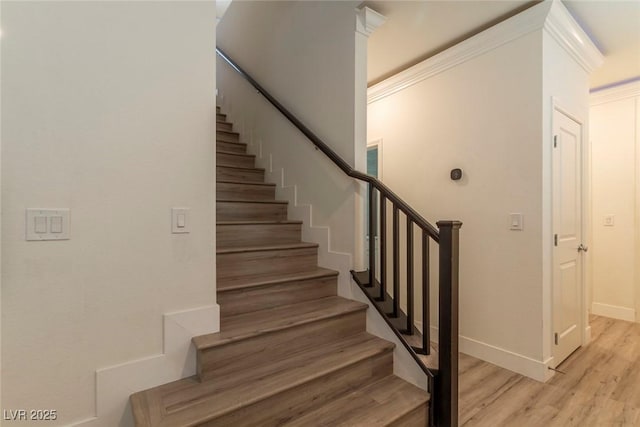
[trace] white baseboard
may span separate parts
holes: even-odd
[[[545,382],[553,376],[554,372],[548,368],[554,363],[552,357],[544,361],[537,360],[502,348],[460,335],[459,348],[460,352],[493,364],[541,382]],[[438,328],[431,325],[431,341],[438,343]],[[417,328],[422,332],[422,325],[415,324]]]
[[[145,358],[124,363],[119,365],[98,369],[96,373],[96,416],[73,424],[73,426],[92,427],[128,427],[134,425],[128,397],[135,392],[194,375],[196,371],[196,360],[195,349],[191,344],[192,337],[205,334],[218,332],[220,327],[219,318],[219,305],[208,306],[179,312],[168,313],[163,316],[163,353]]]
[[[608,317],[616,319],[634,322],[636,321],[636,316],[635,309],[619,306],[612,305],[601,303],[594,302],[592,305],[592,314],[597,315]]]

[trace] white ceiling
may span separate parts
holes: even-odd
[[[386,16],[388,20],[369,37],[368,69],[370,86],[432,56],[477,33],[533,5],[537,1],[523,0],[430,0],[416,1],[373,0],[362,3]],[[590,84],[592,88],[608,85],[640,76],[640,0],[563,0],[564,4],[605,56],[604,65],[592,73]]]

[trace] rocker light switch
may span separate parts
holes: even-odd
[[[34,232],[38,234],[42,234],[47,233],[47,217],[43,215],[38,215],[33,218],[34,220]]]
[[[516,230],[520,231],[523,230],[523,215],[520,213],[514,213],[510,214],[510,230]]]
[[[186,233],[190,233],[189,208],[172,208],[172,233],[177,234]]]

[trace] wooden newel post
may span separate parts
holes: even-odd
[[[438,221],[437,225],[439,229],[439,313],[438,374],[435,380],[434,412],[436,425],[442,427],[458,427],[458,362],[459,332],[459,286],[458,279],[459,257],[459,233],[462,223],[458,221]]]

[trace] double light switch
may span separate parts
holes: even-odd
[[[44,209],[30,208],[26,210],[26,241],[32,241],[55,240],[66,240],[70,239],[70,230],[69,209]]]

